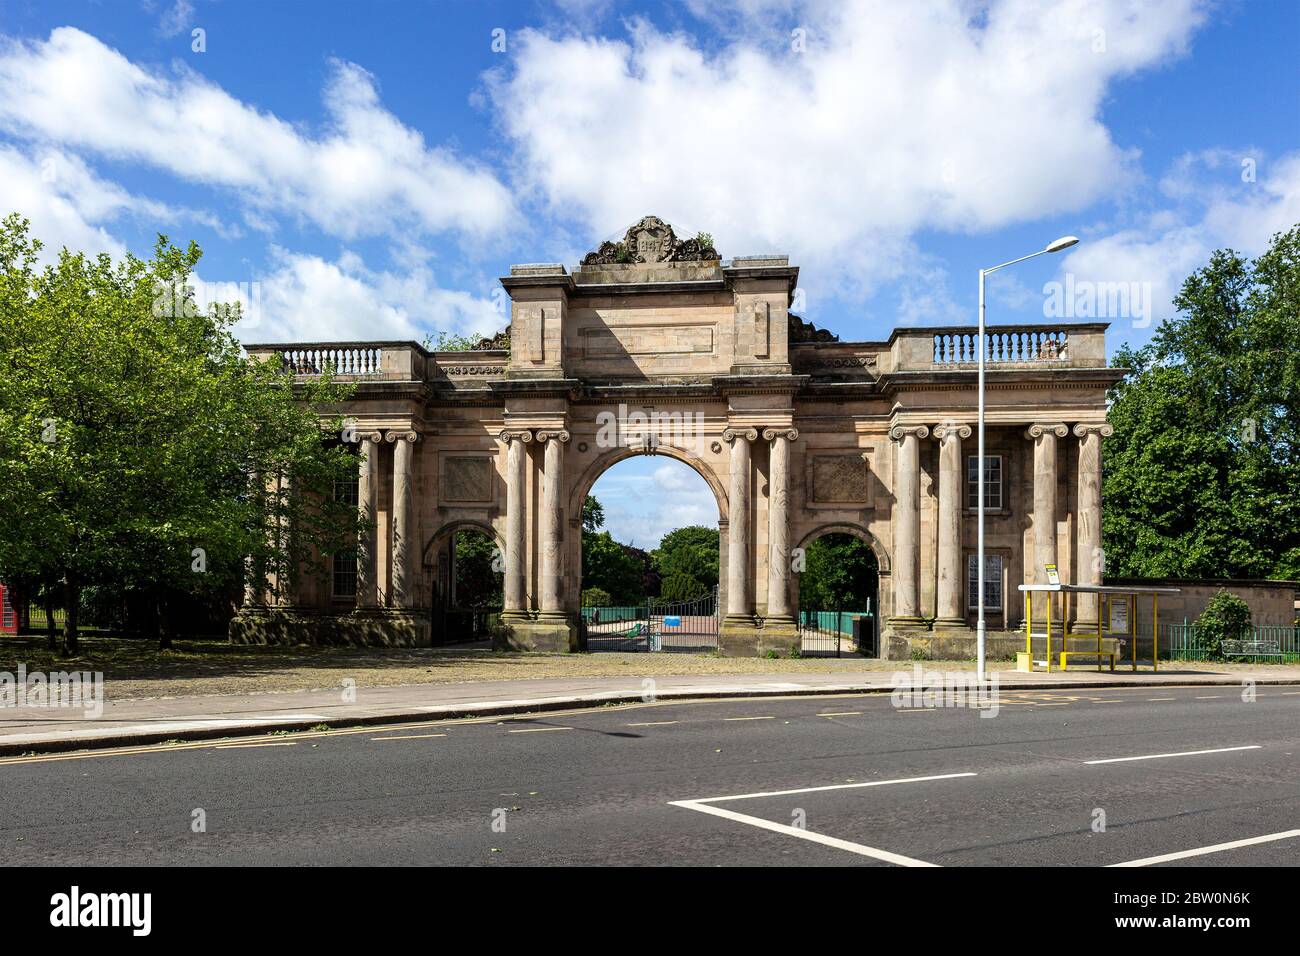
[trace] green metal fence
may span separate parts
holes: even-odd
[[[1254,626],[1234,639],[1244,645],[1245,653],[1231,653],[1232,647],[1227,648],[1223,656],[1227,660],[1270,661],[1289,663],[1300,663],[1300,626]],[[1195,623],[1184,622],[1180,624],[1169,624],[1161,627],[1161,656],[1174,660],[1204,660],[1210,656],[1210,650]]]

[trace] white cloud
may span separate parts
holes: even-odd
[[[553,207],[572,210],[594,235],[604,235],[651,211],[681,225],[711,231],[724,255],[785,248],[840,287],[865,291],[916,272],[911,237],[923,229],[974,232],[1084,208],[1134,181],[1136,153],[1114,142],[1100,114],[1111,81],[1179,55],[1203,17],[1198,0],[1148,4],[1132,0],[1079,0],[1049,7],[1020,0],[994,2],[982,22],[971,22],[974,7],[958,0],[921,5],[877,2],[774,4],[750,1],[739,6],[756,14],[758,26],[716,52],[707,52],[689,36],[633,22],[627,42],[527,31],[516,37],[514,69],[490,74],[487,82],[504,129],[515,143],[521,187],[539,190]],[[770,28],[784,19],[808,29],[807,53],[792,53],[787,28]]]
[[[171,6],[165,9],[159,21],[159,32],[166,37],[173,37],[188,29],[193,21],[194,11],[194,4],[188,0],[176,0]]]
[[[507,324],[491,300],[439,287],[430,268],[418,264],[400,274],[369,269],[358,255],[346,251],[335,261],[275,248],[272,271],[256,277],[241,298],[249,315],[234,330],[244,342],[380,340],[420,340],[434,330],[491,335]]]
[[[168,223],[199,222],[228,235],[225,224],[208,214],[173,206],[129,193],[118,184],[102,179],[76,155],[50,147],[27,150],[0,141],[0,216],[17,211],[31,221],[32,235],[44,242],[43,260],[53,261],[63,246],[92,255],[105,252],[120,258],[127,247],[105,227],[125,217],[137,217],[146,222],[151,230]]]
[[[8,39],[0,49],[0,123],[10,135],[40,139],[122,160],[149,164],[184,180],[233,190],[247,205],[251,220],[265,225],[268,214],[303,217],[335,236],[392,235],[408,230],[431,234],[451,229],[471,238],[490,237],[515,220],[515,206],[509,193],[492,173],[444,149],[427,145],[423,137],[382,107],[373,77],[355,64],[335,61],[323,96],[330,121],[319,136],[237,99],[180,63],[170,75],[136,65],[96,38],[72,27],[55,28],[48,40],[31,43]]]
[[[1111,333],[1118,340],[1144,340],[1149,333],[1134,336],[1134,330],[1154,329],[1162,319],[1173,315],[1172,301],[1187,276],[1206,264],[1215,248],[1232,248],[1246,256],[1263,253],[1273,234],[1300,225],[1300,153],[1292,153],[1270,162],[1265,157],[1256,164],[1254,182],[1242,181],[1240,161],[1244,153],[1214,150],[1179,158],[1162,180],[1162,192],[1181,201],[1174,207],[1150,212],[1138,224],[1081,243],[1064,258],[1056,282],[1070,275],[1075,282],[1140,284],[1150,288],[1153,315],[1146,316],[1100,316],[1113,322]]]

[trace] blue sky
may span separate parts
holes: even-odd
[[[1146,341],[1182,278],[1218,246],[1258,253],[1272,232],[1300,222],[1300,3],[1290,0],[897,3],[770,0],[352,3],[221,0],[120,0],[92,3],[0,1],[0,208],[23,212],[49,246],[147,254],[157,231],[204,247],[199,277],[220,295],[255,299],[242,339],[422,338],[434,330],[493,332],[505,323],[495,280],[514,262],[574,261],[645,213],[663,216],[683,234],[710,231],[723,257],[782,250],[801,266],[802,314],[846,339],[883,339],[894,326],[973,321],[977,268],[1022,255],[1067,232],[1084,240],[1073,250],[1000,273],[990,289],[990,321],[1043,320],[1049,282],[1124,283],[1136,294],[1112,314],[1111,346]],[[681,514],[716,511],[702,482],[690,493],[663,476],[666,458],[623,465],[654,519],[612,518],[611,530],[646,547]],[[596,486],[611,511],[637,511],[612,487]]]

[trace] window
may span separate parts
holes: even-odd
[[[353,549],[344,549],[334,553],[331,558],[331,584],[333,597],[341,599],[355,599],[357,590],[357,552]],[[336,480],[334,486],[334,497],[336,501],[354,507],[358,506],[358,476],[354,469],[348,477]]]
[[[331,561],[332,597],[345,599],[356,597],[357,587],[357,553],[352,550],[343,550],[334,553]]]
[[[1002,455],[986,455],[984,459],[985,463],[985,510],[1002,511]],[[970,510],[976,510],[978,502],[978,456],[969,456],[968,461],[968,506]]]
[[[1001,555],[985,554],[985,600],[984,605],[986,610],[1002,610],[1003,605],[1002,582],[1003,559]],[[968,610],[973,613],[978,608],[978,564],[977,555],[972,554],[968,556]]]

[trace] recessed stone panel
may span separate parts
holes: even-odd
[[[839,454],[835,455],[815,455],[812,460],[812,499],[819,503],[844,503],[865,504],[868,497],[867,466],[861,454]]]
[[[456,457],[448,456],[443,459],[442,488],[442,499],[446,502],[490,502],[493,498],[493,487],[494,473],[491,459],[486,457]]]

